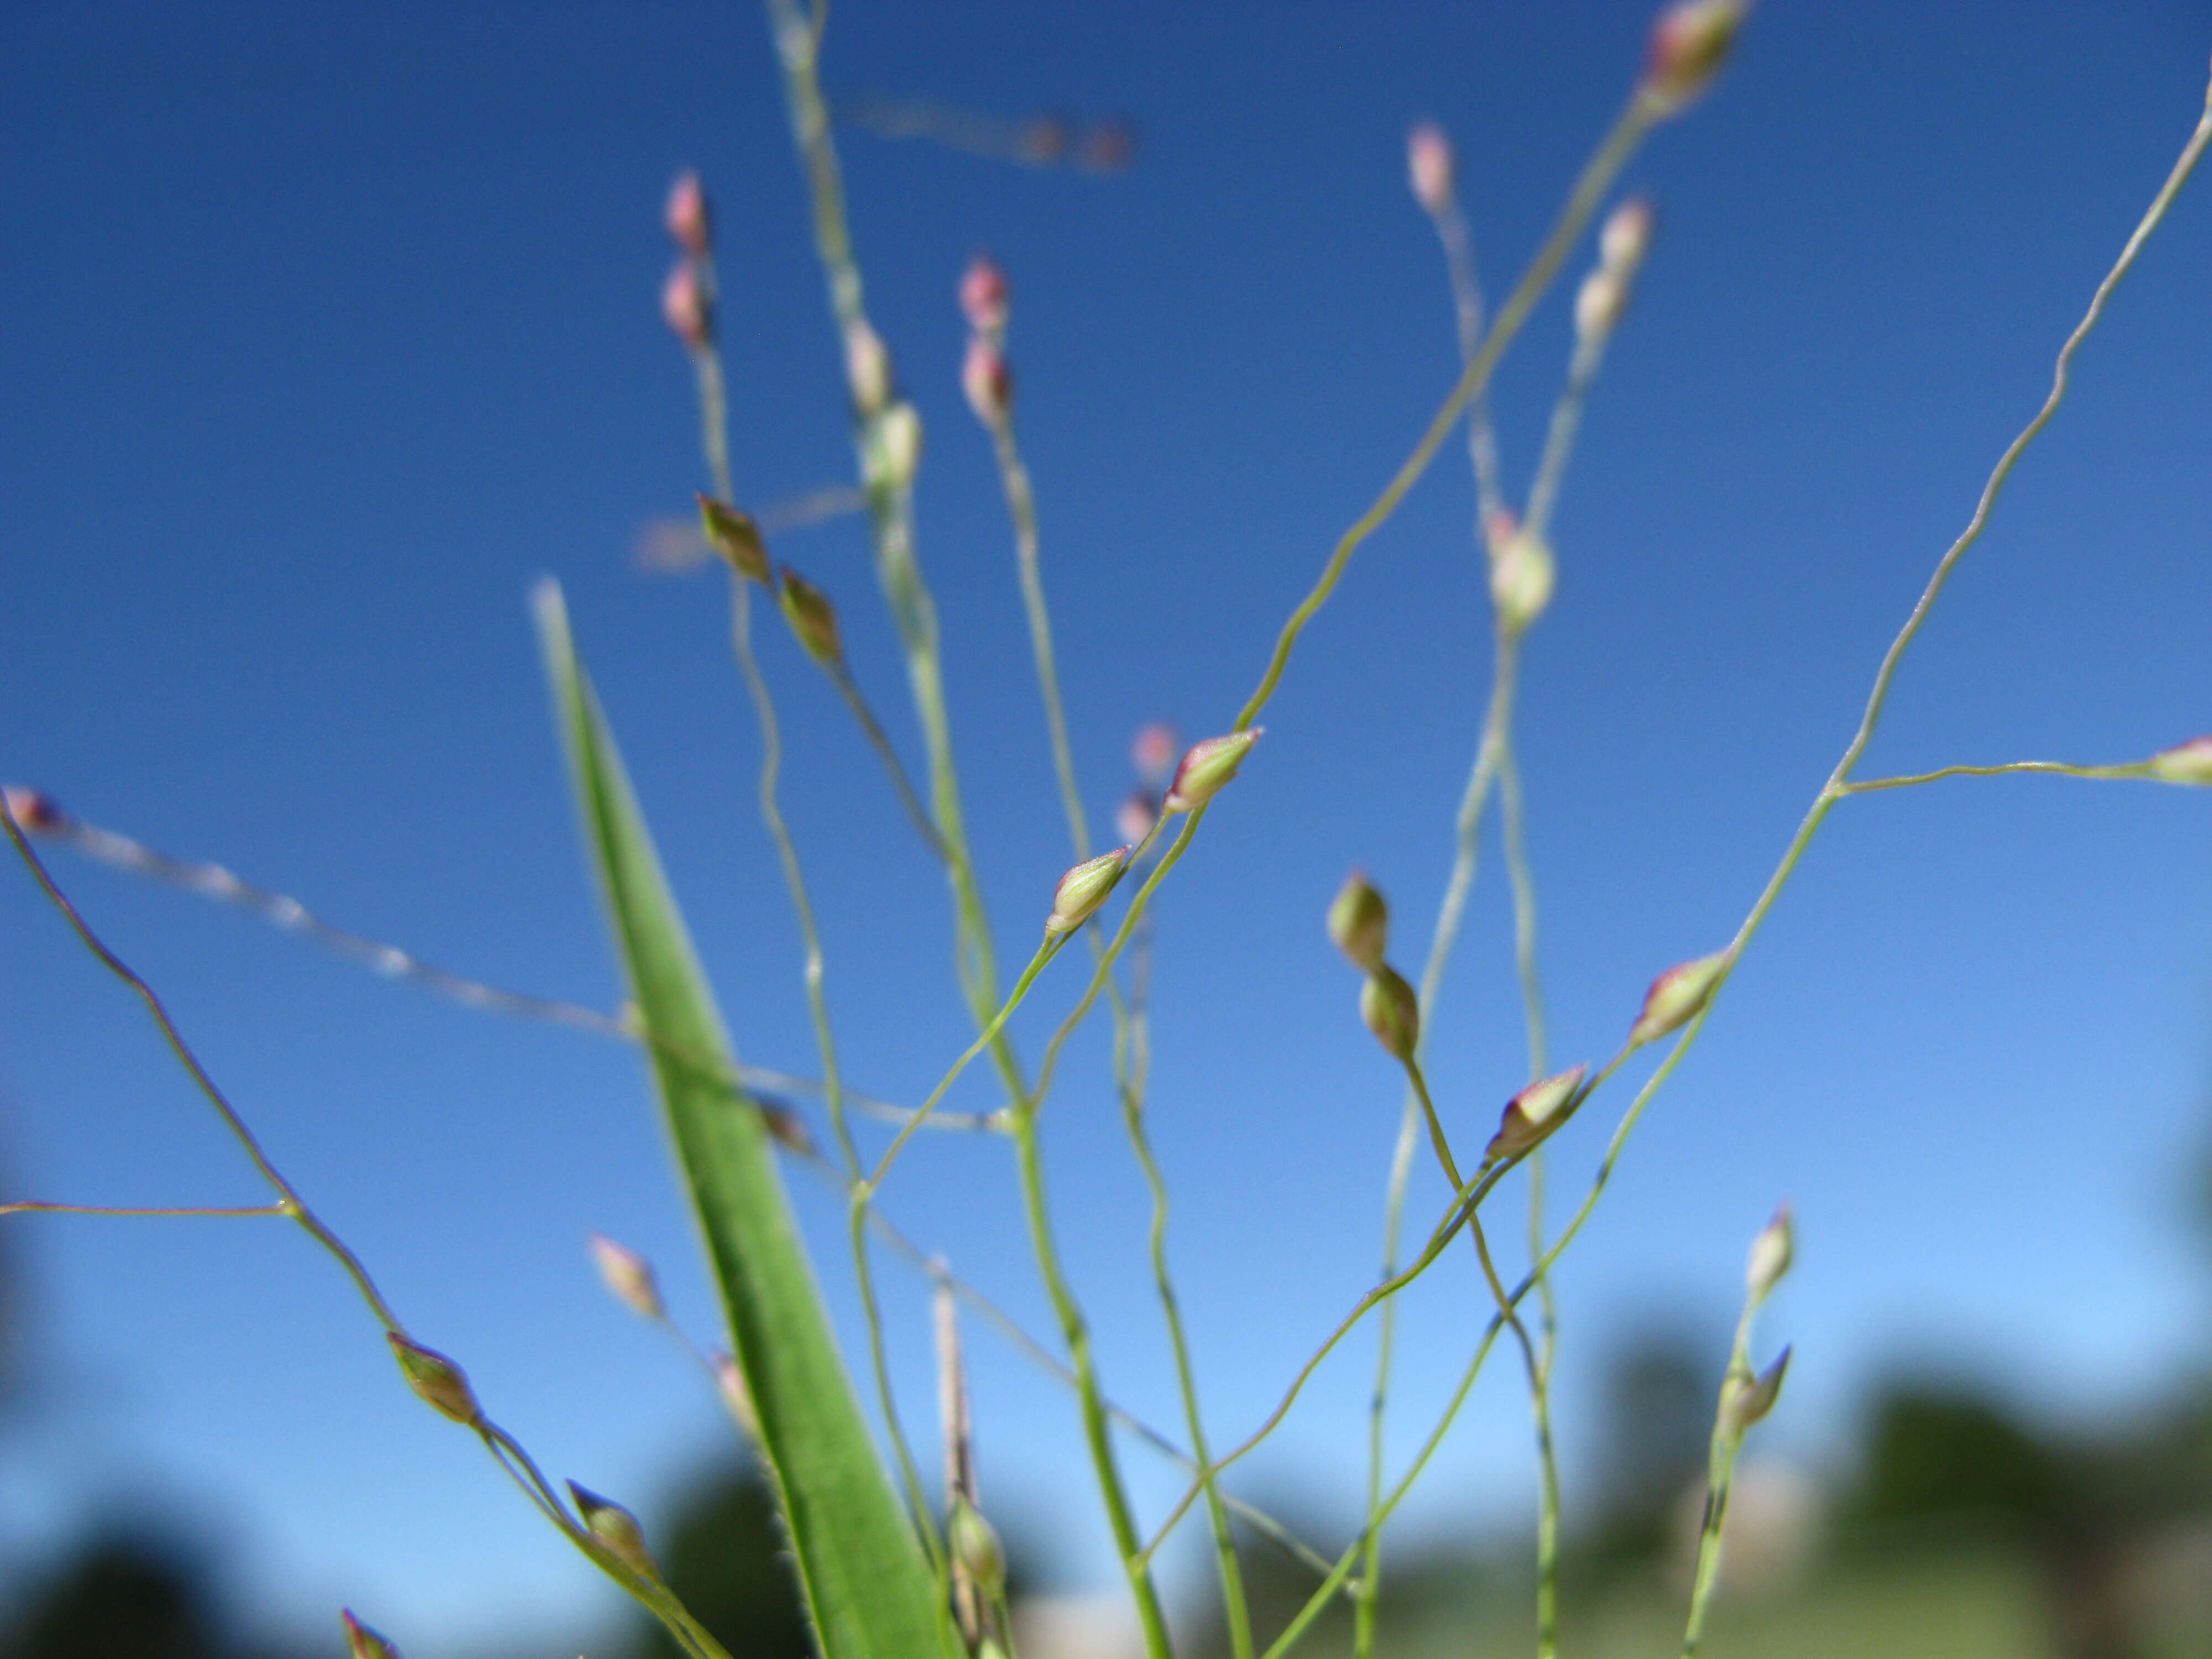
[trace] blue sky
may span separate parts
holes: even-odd
[[[0,15],[0,773],[184,856],[215,857],[334,919],[489,981],[609,1006],[617,994],[568,815],[523,604],[545,572],[564,583],[597,678],[750,1060],[811,1069],[790,910],[750,804],[754,742],[724,644],[720,585],[646,576],[629,550],[700,483],[689,374],[657,317],[659,196],[696,164],[719,207],[739,493],[757,502],[850,473],[836,357],[761,21],[751,7],[16,4]],[[1716,95],[1659,135],[1628,172],[1662,230],[1589,416],[1557,527],[1558,601],[1530,641],[1522,737],[1557,1048],[1601,1058],[1646,981],[1733,931],[1855,722],[1875,664],[2201,108],[2208,45],[2199,9],[2178,3],[1764,7]],[[1006,955],[1018,961],[1066,857],[987,442],[961,404],[952,283],[987,244],[1014,282],[1019,424],[1041,497],[1079,769],[1102,834],[1143,720],[1225,728],[1334,536],[1394,468],[1448,386],[1454,347],[1441,264],[1402,180],[1407,125],[1448,125],[1493,280],[1518,270],[1634,72],[1641,5],[840,6],[827,43],[832,93],[1120,117],[1143,152],[1113,178],[842,136],[871,306],[927,426],[921,552],[936,588],[977,853]],[[1608,1335],[1650,1309],[1717,1323],[1731,1311],[1742,1248],[1779,1197],[1798,1206],[1801,1268],[1768,1322],[1799,1357],[1772,1443],[1812,1459],[1847,1440],[1851,1403],[1900,1364],[1957,1368],[2054,1415],[2094,1416],[2151,1397],[2202,1360],[2203,1262],[2185,1231],[2212,1077],[2212,800],[2197,793],[2032,779],[1960,784],[1849,803],[1832,820],[1562,1274],[1571,1422]],[[1179,1196],[1175,1251],[1216,1434],[1240,1434],[1372,1272],[1397,1094],[1320,914],[1350,864],[1395,899],[1413,957],[1449,862],[1449,823],[1489,679],[1464,459],[1453,452],[1362,553],[1160,910],[1153,1129]],[[603,1227],[660,1263],[672,1301],[702,1332],[709,1298],[632,1055],[586,1036],[492,1023],[58,854],[54,866],[425,1337],[465,1358],[495,1410],[560,1471],[647,1509],[681,1486],[717,1433],[714,1406],[670,1352],[610,1306],[580,1241]],[[259,1224],[10,1220],[32,1385],[6,1431],[0,1537],[50,1548],[88,1516],[166,1506],[234,1549],[240,1592],[270,1621],[319,1620],[348,1599],[429,1651],[516,1635],[580,1644],[610,1596],[475,1457],[396,1387],[374,1329],[328,1263]],[[2185,195],[1922,640],[1869,762],[2122,760],[2211,728],[2212,205]],[[0,884],[0,1156],[13,1191],[58,1200],[250,1203],[258,1195],[133,1007],[25,880]],[[848,1075],[918,1097],[963,1042],[940,884],[831,693],[772,629],[765,650],[792,740],[788,807],[814,882]],[[1101,1333],[1109,1386],[1163,1422],[1176,1415],[1141,1252],[1144,1205],[1094,1039],[1075,1049],[1047,1121],[1070,1266]],[[1074,1577],[1100,1570],[1067,1401],[979,1330],[973,1337],[988,1489]],[[1005,1147],[932,1139],[885,1196],[911,1228],[1042,1330]],[[1486,1129],[1521,1063],[1495,845],[1435,1035],[1446,1117]],[[1529,1490],[1524,1411],[1504,1366],[1479,1393],[1409,1527],[1516,1516]],[[856,672],[918,762],[890,635],[852,520],[777,544],[836,597]],[[1254,1479],[1349,1493],[1368,1358],[1356,1348],[1311,1391]],[[1564,294],[1539,313],[1500,378],[1500,438],[1522,489],[1569,337]],[[1470,1273],[1413,1302],[1401,1450],[1442,1396],[1480,1304]],[[920,1287],[890,1270],[908,1418],[929,1416]],[[1579,1190],[1618,1100],[1601,1097],[1555,1155],[1555,1190]],[[799,1200],[849,1316],[835,1203]],[[1019,1034],[1029,1053],[1075,993],[1048,980]],[[1156,1516],[1172,1474],[1130,1455],[1139,1502]]]

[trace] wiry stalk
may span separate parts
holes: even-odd
[[[1191,1445],[1204,1483],[1232,1659],[1253,1659],[1251,1623],[1232,1524],[1217,1481],[1206,1471],[1209,1453],[1194,1370],[1166,1249],[1170,1193],[1146,1129],[1144,1112],[1148,1050],[1143,1036],[1142,987],[1127,1000],[1110,974],[1106,983],[1113,1012],[1115,1080],[1124,1124],[1152,1201],[1148,1254],[1168,1334]],[[1017,565],[1054,768],[1076,863],[1091,857],[1087,814],[1074,769],[1041,568],[1041,543],[1033,487],[1017,441],[1010,410],[1002,409],[988,422],[1016,544]],[[1085,928],[1096,959],[1103,952],[1100,929],[1095,921]]]
[[[946,848],[956,908],[956,957],[974,1017],[984,1031],[1007,1099],[1032,1240],[1076,1372],[1086,1437],[1100,1492],[1124,1557],[1151,1659],[1168,1659],[1167,1624],[1146,1566],[1130,1559],[1136,1530],[1115,1458],[1086,1322],[1059,1265],[1044,1197],[1033,1100],[1003,1027],[1018,996],[1000,1006],[989,927],[970,860],[944,699],[936,614],[914,550],[911,491],[908,482],[867,476],[879,579],[905,649],[910,687],[929,758],[934,821]],[[868,326],[845,216],[838,162],[817,73],[823,10],[804,17],[793,0],[768,0],[771,30],[782,67],[794,135],[809,177],[817,252],[828,280],[832,308],[845,337]]]
[[[381,1294],[357,1255],[311,1208],[277,1166],[182,1035],[158,993],[104,942],[56,883],[22,830],[4,797],[0,797],[0,825],[48,901],[59,911],[86,949],[140,999],[173,1055],[279,1200],[266,1212],[291,1218],[337,1262],[385,1331],[405,1338],[406,1328]],[[659,1618],[680,1645],[698,1659],[730,1659],[726,1652],[700,1627],[666,1587],[639,1577],[569,1516],[543,1474],[512,1436],[480,1413],[468,1425],[530,1499],[580,1551]]]

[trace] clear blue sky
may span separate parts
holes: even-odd
[[[812,1066],[789,912],[750,802],[754,742],[723,644],[720,583],[647,578],[628,551],[700,483],[688,371],[657,317],[660,196],[696,163],[720,210],[740,491],[764,501],[850,472],[834,340],[756,9],[714,6],[14,5],[0,13],[0,773],[183,855],[217,858],[335,919],[497,982],[605,1005],[617,995],[544,707],[523,597],[534,575],[565,583],[583,642],[749,1060]],[[1531,641],[1522,725],[1557,1044],[1567,1059],[1615,1044],[1650,975],[1724,941],[1850,732],[1875,663],[2201,107],[2209,30],[2201,6],[1830,4],[1771,0],[1707,104],[1632,167],[1661,209],[1660,239],[1590,412],[1558,528],[1559,599]],[[855,133],[842,135],[870,301],[930,430],[919,509],[979,852],[1007,956],[1024,950],[1066,859],[987,444],[960,403],[951,286],[988,243],[1013,272],[1021,429],[1041,492],[1048,582],[1084,787],[1103,833],[1142,720],[1224,729],[1334,538],[1410,447],[1452,373],[1450,313],[1431,232],[1401,176],[1406,125],[1433,115],[1457,138],[1480,247],[1492,277],[1516,270],[1641,50],[1643,4],[840,5],[825,78],[846,94],[1122,115],[1142,133],[1138,166],[1116,178],[1032,171]],[[1599,1220],[1563,1275],[1571,1422],[1611,1332],[1653,1307],[1723,1320],[1745,1243],[1786,1194],[1802,1218],[1802,1267],[1768,1322],[1799,1345],[1774,1444],[1818,1458],[1869,1379],[1900,1363],[1999,1377],[2039,1410],[2124,1410],[2202,1362],[2206,1282],[2185,1231],[2212,1070],[2212,797],[2043,779],[1959,784],[1845,803],[1633,1144]],[[1398,1093],[1322,936],[1322,909],[1349,864],[1364,864],[1417,940],[1443,881],[1449,819],[1489,672],[1469,483],[1455,451],[1363,554],[1307,638],[1266,742],[1162,900],[1154,1132],[1182,1198],[1174,1235],[1217,1434],[1240,1434],[1369,1279]],[[307,951],[258,924],[57,854],[94,922],[171,998],[211,1067],[426,1338],[467,1362],[495,1411],[556,1469],[650,1510],[708,1455],[712,1401],[590,1277],[585,1231],[603,1228],[651,1252],[686,1319],[710,1310],[633,1054],[435,1004]],[[517,1635],[573,1650],[611,1611],[611,1592],[404,1393],[325,1259],[259,1224],[9,1220],[27,1296],[30,1388],[1,1437],[0,1540],[52,1547],[90,1516],[171,1505],[232,1546],[240,1593],[270,1622],[319,1621],[343,1599],[426,1653]],[[2138,757],[2212,726],[2212,179],[2186,195],[2083,357],[2071,403],[2030,458],[1897,686],[1878,772],[1955,761]],[[9,1194],[118,1204],[258,1201],[250,1176],[123,994],[79,951],[19,872],[0,880],[0,1155]],[[848,1073],[861,1087],[918,1097],[963,1042],[940,884],[833,697],[771,629],[766,652],[793,742],[787,801],[811,866]],[[1048,1121],[1056,1202],[1112,1389],[1163,1421],[1176,1414],[1141,1255],[1144,1200],[1111,1108],[1102,1046],[1078,1046]],[[986,1489],[1075,1576],[1102,1564],[1068,1401],[978,1330]],[[918,1146],[886,1194],[890,1207],[1042,1329],[1003,1147],[965,1139]],[[1493,848],[1436,1038],[1440,1096],[1462,1137],[1483,1131],[1518,1079],[1506,910]],[[1508,1366],[1480,1393],[1410,1527],[1515,1516],[1529,1480],[1525,1417]],[[836,596],[858,673],[918,759],[863,532],[853,520],[785,537],[778,548]],[[1324,1495],[1358,1472],[1364,1347],[1323,1375],[1255,1472]],[[1568,348],[1563,295],[1539,313],[1501,378],[1504,448],[1522,488]],[[1463,1267],[1413,1304],[1401,1450],[1462,1353],[1479,1301]],[[890,1269],[893,1331],[911,1420],[929,1418],[924,1304]],[[1617,1099],[1563,1135],[1556,1186],[1587,1179]],[[849,1310],[835,1203],[804,1188],[826,1281]],[[1074,991],[1055,975],[1020,1035],[1030,1054]],[[1128,1467],[1155,1516],[1177,1489],[1141,1452]]]

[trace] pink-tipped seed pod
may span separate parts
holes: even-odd
[[[52,797],[34,788],[11,785],[0,789],[9,816],[27,833],[55,833],[68,826],[68,816]]]
[[[1164,810],[1170,813],[1193,811],[1211,800],[1236,775],[1251,748],[1263,734],[1263,728],[1253,727],[1201,741],[1188,749],[1179,763],[1164,802]]]
[[[962,369],[962,388],[972,411],[987,428],[995,429],[1006,422],[1010,413],[1012,392],[1011,372],[1003,353],[992,338],[979,333],[969,339]]]
[[[689,350],[702,350],[712,338],[711,309],[700,276],[691,258],[678,259],[665,283],[661,297],[662,315],[668,327]]]
[[[1728,56],[1749,8],[1747,0],[1675,0],[1654,23],[1641,88],[1665,113],[1672,114],[1686,107],[1708,88]]]
[[[679,248],[694,258],[705,258],[711,241],[711,216],[708,201],[696,170],[686,169],[674,180],[666,200],[664,222],[669,235]]]
[[[1452,145],[1441,126],[1431,121],[1423,121],[1410,130],[1407,140],[1407,162],[1410,189],[1419,205],[1432,216],[1442,216],[1451,206],[1455,184],[1455,159]]]
[[[665,1311],[652,1266],[641,1255],[596,1231],[586,1237],[589,1251],[600,1278],[611,1294],[641,1317],[658,1320]]]
[[[980,334],[995,335],[1004,331],[1010,319],[1010,286],[1006,272],[988,252],[979,252],[972,257],[961,278],[957,290],[959,306],[970,328]]]
[[[1495,1162],[1530,1151],[1559,1127],[1580,1104],[1587,1066],[1581,1064],[1526,1086],[1509,1101],[1502,1115],[1500,1128],[1486,1147],[1486,1162]]]

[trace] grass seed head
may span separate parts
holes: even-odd
[[[695,352],[704,349],[712,337],[712,312],[698,270],[688,256],[679,259],[668,274],[661,295],[662,315],[668,327],[687,349]]]
[[[703,186],[696,170],[686,169],[674,181],[665,203],[664,222],[670,236],[678,247],[695,258],[706,257],[711,240],[711,212]]]
[[[1455,185],[1455,158],[1451,143],[1441,126],[1432,121],[1423,121],[1411,129],[1407,137],[1407,162],[1409,185],[1418,204],[1432,216],[1443,216],[1451,207]]]
[[[1724,951],[1677,964],[1658,975],[1651,983],[1628,1037],[1632,1046],[1640,1046],[1677,1030],[1705,1008],[1728,966],[1728,953]]]
[[[1386,963],[1379,964],[1370,972],[1362,986],[1359,1006],[1362,1019],[1386,1051],[1401,1062],[1411,1062],[1417,1051],[1419,1032],[1419,999],[1411,984]]]
[[[386,1336],[407,1382],[417,1395],[453,1422],[471,1425],[481,1419],[481,1409],[462,1368],[447,1356],[417,1344],[392,1331]]]
[[[1371,973],[1382,965],[1388,941],[1389,912],[1383,896],[1368,882],[1363,872],[1352,872],[1329,908],[1325,923],[1329,939],[1356,967]]]
[[[2212,785],[2212,733],[2207,733],[2154,755],[2148,763],[2152,775],[2162,781],[2185,784]]]
[[[781,570],[777,594],[780,606],[796,638],[811,658],[825,666],[836,665],[842,659],[842,639],[834,604],[824,592],[786,565]]]
[[[1006,272],[988,252],[977,252],[963,271],[957,290],[959,306],[971,329],[980,334],[994,337],[1003,332],[1010,320],[1010,285]]]
[[[703,536],[708,544],[740,576],[764,586],[769,581],[770,563],[760,531],[750,515],[730,504],[699,493],[697,496]]]
[[[0,798],[4,798],[6,811],[20,829],[27,833],[54,833],[66,827],[69,817],[52,797],[39,790],[21,786],[9,785],[0,788]]]
[[[587,1243],[592,1258],[604,1284],[618,1300],[643,1318],[659,1320],[665,1312],[652,1266],[642,1255],[603,1234],[595,1231],[588,1234]]]
[[[1747,0],[1677,0],[1658,17],[1652,30],[1642,88],[1663,113],[1673,114],[1687,106],[1705,91],[1726,59],[1749,9]]]
[[[1486,1149],[1486,1162],[1514,1157],[1534,1148],[1566,1121],[1579,1106],[1588,1066],[1581,1064],[1529,1085],[1510,1099],[1502,1115],[1500,1127]]]
[[[1052,908],[1044,927],[1048,937],[1071,932],[1088,920],[1104,902],[1126,871],[1133,847],[1127,845],[1073,866],[1057,883]]]
[[[1747,1295],[1754,1301],[1764,1301],[1790,1269],[1794,1258],[1794,1231],[1792,1213],[1788,1204],[1779,1205],[1767,1224],[1756,1237],[1751,1249],[1747,1268]]]
[[[1165,812],[1190,811],[1206,803],[1236,776],[1248,752],[1262,734],[1262,728],[1254,727],[1198,742],[1186,751],[1178,766],[1164,802]]]
[[[983,426],[994,429],[1005,422],[1010,415],[1012,390],[1012,373],[1003,351],[993,339],[979,333],[969,339],[962,368],[962,387],[969,406]]]
[[[637,1518],[626,1509],[569,1480],[567,1484],[587,1529],[615,1556],[641,1577],[656,1582],[661,1578],[660,1568],[647,1547]]]

